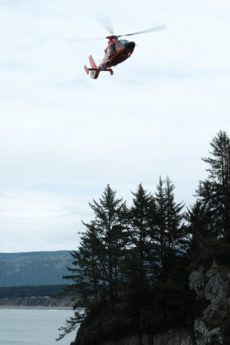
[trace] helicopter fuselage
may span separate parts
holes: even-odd
[[[114,66],[124,61],[128,58],[130,57],[134,50],[135,46],[135,42],[131,41],[123,40],[119,40],[114,36],[110,36],[106,37],[109,39],[108,45],[105,50],[105,55],[102,62],[98,67],[101,70],[105,70]]]

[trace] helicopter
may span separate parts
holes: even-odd
[[[117,64],[121,63],[127,59],[131,56],[134,50],[136,45],[134,41],[129,41],[125,39],[121,39],[119,38],[130,36],[146,33],[154,31],[164,30],[166,27],[163,25],[156,26],[148,29],[126,34],[115,35],[111,26],[110,23],[101,20],[101,22],[105,28],[109,31],[110,35],[105,37],[108,41],[107,46],[104,51],[105,55],[102,61],[99,65],[96,64],[91,54],[89,58],[90,67],[84,66],[85,71],[87,75],[90,75],[92,79],[97,79],[101,71],[110,72],[111,76],[114,73],[112,67],[117,65]]]

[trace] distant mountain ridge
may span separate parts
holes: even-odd
[[[33,252],[11,253],[0,253],[0,287],[19,286],[24,286],[28,285],[32,286],[65,284],[67,283],[62,277],[68,272],[66,268],[71,265],[72,259],[70,252],[71,251],[64,250],[60,251],[45,251]]]

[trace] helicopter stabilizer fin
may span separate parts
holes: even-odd
[[[89,60],[91,68],[87,68],[87,69],[90,73],[91,78],[93,79],[97,79],[99,75],[100,71],[100,70],[96,64],[92,56],[90,54],[89,59]]]
[[[92,56],[90,54],[89,59],[89,61],[92,69],[98,69],[98,68]]]
[[[89,73],[92,79],[97,79],[101,71],[105,71],[110,72],[111,75],[113,75],[113,70],[110,68],[102,69],[101,66],[98,67],[95,62],[92,56],[90,55],[89,57],[90,67],[86,67],[88,66],[84,65],[85,72],[87,73],[87,76]]]
[[[89,74],[89,70],[87,66],[85,65],[84,64],[84,68],[87,75]]]
[[[100,69],[96,68],[90,68],[85,65],[84,64],[84,68],[87,75],[91,74],[90,75],[92,79],[97,79],[100,72]]]

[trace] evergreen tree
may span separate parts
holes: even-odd
[[[90,224],[83,223],[86,227],[86,231],[82,234],[78,250],[71,252],[73,258],[72,267],[68,267],[68,269],[72,274],[64,277],[65,279],[69,279],[74,282],[69,288],[69,290],[76,291],[80,294],[84,300],[94,297],[96,303],[99,297],[99,288],[102,288],[101,285],[100,261],[101,243],[93,220]]]
[[[105,291],[105,296],[111,299],[119,294],[119,289],[122,285],[121,278],[122,273],[121,270],[121,265],[124,258],[124,252],[127,239],[127,208],[125,202],[116,198],[116,192],[112,190],[108,184],[103,194],[99,201],[99,202],[94,201],[90,204],[95,216],[94,224],[101,242],[100,262],[101,280],[104,285]]]
[[[212,218],[212,211],[204,204],[197,200],[193,206],[188,209],[185,215],[185,218],[187,222],[187,230],[190,235],[189,251],[192,258],[192,261],[203,249],[205,240],[209,237],[212,232],[210,219]]]
[[[116,192],[108,185],[98,202],[94,201],[89,205],[94,212],[94,220],[88,223],[83,223],[86,229],[81,238],[80,245],[77,251],[72,252],[73,259],[72,266],[68,270],[73,274],[64,278],[73,280],[73,289],[78,288],[80,293],[86,298],[94,296],[95,300],[102,299],[113,298],[118,295],[120,289],[122,284],[122,277],[121,266],[124,256],[125,245],[127,240],[127,227],[126,223],[127,215],[127,209],[125,204],[121,199],[116,199]]]
[[[157,225],[155,200],[151,194],[146,192],[141,184],[138,187],[138,188],[136,193],[133,193],[134,197],[133,201],[133,205],[130,210],[130,254],[132,258],[134,277],[137,285],[141,287],[147,284],[152,278],[156,273],[155,271],[156,263],[154,231]]]
[[[166,201],[164,188],[163,181],[160,176],[159,183],[157,186],[157,190],[155,194],[156,206],[157,206],[158,226],[157,236],[158,250],[158,257],[159,265],[161,270],[164,271],[166,270],[166,239],[165,241],[166,233],[166,221],[165,217],[166,211]]]
[[[184,208],[184,203],[176,203],[175,198],[174,191],[175,187],[171,180],[168,177],[166,180],[165,192],[166,198],[166,209],[165,220],[167,229],[168,239],[168,246],[171,252],[177,253],[177,252],[181,254],[184,250],[186,243],[186,237],[187,235],[184,228],[182,223],[183,219],[182,209]]]
[[[187,240],[187,236],[182,221],[183,217],[182,210],[184,206],[182,203],[176,203],[174,193],[174,186],[168,177],[164,182],[160,177],[155,197],[157,209],[158,219],[158,229],[157,233],[158,245],[158,258],[162,272],[167,273],[172,267],[174,263],[175,258],[178,253],[182,256]]]
[[[201,203],[207,207],[212,216],[211,218],[210,235],[214,236],[217,238],[223,237],[229,241],[230,241],[230,140],[226,132],[220,131],[211,143],[211,148],[210,157],[202,159],[202,160],[210,166],[207,170],[209,174],[208,178],[200,183],[197,193],[198,199]]]

